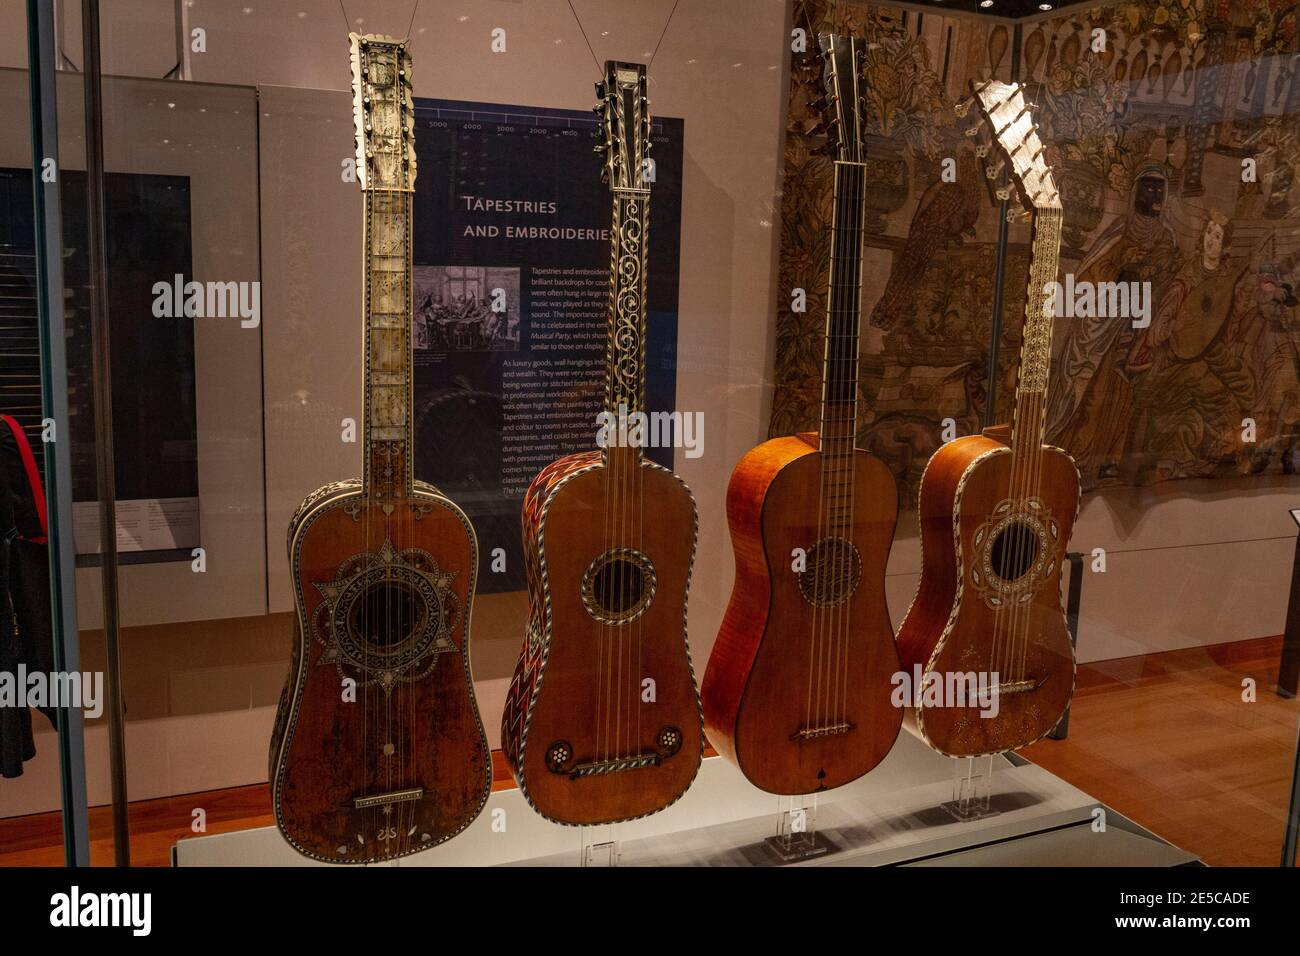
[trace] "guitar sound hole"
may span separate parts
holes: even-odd
[[[1028,572],[1034,565],[1038,556],[1039,542],[1034,529],[1020,522],[1014,522],[1007,525],[997,536],[993,542],[990,555],[992,568],[995,574],[1004,581],[1013,582]]]
[[[630,622],[641,615],[653,599],[655,587],[655,573],[648,557],[635,549],[619,548],[605,553],[592,562],[583,576],[582,593],[585,608],[595,618],[605,624],[621,624]]]
[[[602,611],[612,617],[620,617],[626,615],[639,601],[644,590],[644,583],[640,568],[627,559],[617,558],[608,562],[598,570],[594,578],[593,587],[596,602]]]
[[[832,607],[842,603],[855,592],[861,576],[861,559],[856,547],[850,541],[840,538],[824,538],[816,543],[807,553],[805,570],[799,575],[798,582],[803,598],[816,607]]]
[[[420,608],[417,595],[402,582],[381,581],[374,584],[352,605],[350,623],[353,633],[372,646],[385,648],[397,645],[409,639],[415,632],[418,621]]]

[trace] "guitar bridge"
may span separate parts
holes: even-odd
[[[999,683],[991,689],[990,696],[1031,692],[1036,690],[1045,683],[1047,678],[1037,680],[1023,680]]]
[[[657,753],[643,753],[643,754],[598,761],[594,761],[578,764],[568,771],[568,776],[572,779],[589,776],[595,776],[655,766],[661,764],[661,756]]]
[[[411,802],[421,799],[425,793],[424,788],[420,787],[406,789],[371,795],[354,797],[354,809],[360,809],[378,806],[391,805],[396,803]]]
[[[830,724],[805,727],[791,735],[790,739],[799,741],[846,734],[854,729],[854,725],[846,721]]]

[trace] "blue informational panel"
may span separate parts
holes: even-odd
[[[416,100],[417,181],[414,220],[415,474],[443,490],[467,511],[476,527],[481,555],[479,590],[488,593],[524,587],[519,515],[523,495],[535,474],[558,457],[596,447],[597,415],[603,404],[610,240],[611,194],[601,179],[600,134],[594,113],[436,100]],[[657,118],[653,126],[651,155],[654,160],[648,266],[647,411],[672,411],[675,394],[683,121]],[[672,448],[653,448],[646,454],[669,467]],[[505,571],[491,567],[496,548],[505,554]]]

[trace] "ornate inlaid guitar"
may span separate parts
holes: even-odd
[[[891,677],[899,668],[884,592],[885,567],[897,520],[897,487],[891,472],[879,459],[856,447],[862,242],[868,174],[863,139],[862,63],[866,40],[822,34],[827,96],[825,119],[834,151],[834,192],[820,433],[772,439],[751,450],[737,465],[728,488],[727,509],[736,562],[736,577],[731,599],[704,676],[702,698],[708,737],[719,752],[735,762],[755,786],[780,794],[809,794],[850,782],[876,766],[892,747],[902,723],[902,710],[891,704]]]
[[[541,471],[525,496],[522,519],[530,611],[526,636],[508,696],[502,724],[502,751],[526,799],[544,817],[566,824],[611,823],[652,813],[675,801],[690,786],[700,764],[703,740],[698,698],[686,640],[686,602],[698,527],[693,496],[677,475],[645,458],[636,440],[562,458]],[[613,194],[605,411],[620,423],[645,411],[646,268],[650,181],[646,174],[651,129],[643,65],[607,62],[605,79],[596,85],[604,131],[604,173]]]
[[[951,686],[948,675],[986,675],[990,695],[983,701],[949,699],[934,707],[918,693],[917,730],[935,750],[958,757],[1006,752],[1026,745],[1052,731],[1072,696],[1075,665],[1059,594],[1062,559],[1079,507],[1079,477],[1074,462],[1063,450],[1043,444],[1052,320],[1048,285],[1056,280],[1062,219],[1059,195],[1020,85],[990,81],[978,87],[974,98],[1023,202],[1032,210],[1033,236],[1014,423],[1008,436],[1004,427],[951,441],[940,448],[928,463],[920,488],[919,509],[923,563],[918,592],[900,630],[897,641],[904,669],[919,667]]]
[[[476,537],[465,514],[448,497],[413,477],[411,225],[416,170],[409,56],[404,40],[351,34],[358,179],[364,194],[364,477],[326,485],[306,498],[289,524],[288,546],[297,612],[293,657],[271,744],[270,775],[275,821],[286,839],[309,858],[357,864],[388,860],[436,845],[463,830],[479,813],[491,788],[490,758],[469,675],[469,624],[478,562]]]

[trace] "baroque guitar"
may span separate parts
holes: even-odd
[[[1062,560],[1079,507],[1079,475],[1072,458],[1063,450],[1043,444],[1052,322],[1048,284],[1056,280],[1062,219],[1061,201],[1020,85],[991,81],[978,86],[974,98],[1019,195],[1032,212],[1033,234],[1015,414],[1009,437],[1004,427],[947,442],[933,455],[922,478],[919,503],[923,568],[917,594],[897,637],[903,666],[955,687],[950,675],[988,675],[984,699],[946,700],[936,706],[924,692],[916,694],[917,731],[936,751],[961,758],[1005,752],[1039,740],[1055,727],[1073,694],[1075,663],[1060,596]]]
[[[478,562],[476,537],[464,512],[436,489],[413,478],[411,225],[416,168],[409,54],[404,40],[350,34],[358,174],[364,197],[364,449],[362,478],[329,483],[306,498],[289,524],[288,549],[297,609],[293,657],[271,742],[270,775],[275,822],[288,842],[308,857],[335,863],[367,863],[394,859],[441,843],[470,825],[491,792],[490,757],[470,677],[469,626]]]
[[[825,121],[834,151],[834,195],[820,433],[772,439],[752,449],[737,465],[728,488],[727,513],[736,562],[735,585],[700,688],[709,741],[760,789],[780,794],[807,794],[843,785],[870,771],[890,751],[901,727],[903,711],[891,703],[891,678],[900,668],[884,594],[885,568],[897,521],[897,484],[881,460],[856,447],[862,233],[868,176],[862,136],[864,40],[827,34],[819,38],[825,61]],[[803,565],[791,564],[795,554],[805,555]]]
[[[559,459],[536,475],[524,499],[522,520],[529,602],[527,631],[502,718],[502,751],[516,781],[532,807],[549,820],[574,825],[613,823],[654,813],[677,800],[695,778],[701,759],[703,737],[697,692],[686,640],[686,599],[695,551],[697,520],[693,496],[678,476],[646,458],[634,430],[621,428],[601,448]],[[645,411],[646,266],[651,178],[646,175],[651,130],[644,65],[607,61],[605,79],[596,85],[603,128],[603,173],[611,188],[613,204],[604,413],[607,421],[632,422]]]

